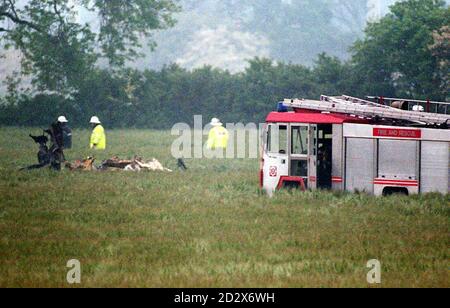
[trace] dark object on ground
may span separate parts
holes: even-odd
[[[45,165],[50,163],[49,150],[47,145],[48,139],[45,135],[39,136],[32,136],[30,133],[30,137],[35,141],[35,143],[39,144],[39,151],[37,155],[38,160],[39,164],[41,164]]]
[[[28,170],[39,169],[49,165],[51,160],[49,150],[47,145],[48,139],[49,138],[44,135],[40,136],[33,136],[30,134],[29,136],[33,139],[35,143],[39,144],[39,150],[37,154],[38,162],[38,164],[29,166],[29,167],[21,169],[22,170]]]
[[[183,160],[184,159],[179,158],[177,161],[177,164],[178,168],[182,170],[183,171],[187,171],[188,169]]]
[[[101,167],[99,168],[104,169],[111,168],[124,169],[128,166],[135,163],[135,161],[133,160],[123,160],[117,157],[113,157],[113,158],[103,161]]]
[[[35,143],[42,145],[40,144],[46,144],[48,142],[48,138],[44,135],[40,136],[34,136],[30,134],[29,136],[35,141]]]
[[[38,164],[32,165],[20,170],[29,170],[40,169],[49,166],[54,170],[59,171],[61,170],[61,163],[65,160],[62,145],[62,131],[54,124],[52,124],[52,127],[44,132],[42,136],[30,136],[39,146],[39,151],[37,155],[38,159]],[[47,144],[50,139],[44,134],[47,133],[52,141],[50,149]]]

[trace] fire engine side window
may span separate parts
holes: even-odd
[[[266,145],[268,153],[269,152],[271,152],[272,146],[272,135],[271,137],[272,131],[272,125],[269,125],[267,129],[267,140]]]
[[[287,126],[281,126],[271,125],[270,127],[269,125],[268,136],[268,152],[272,153],[287,154],[287,147],[288,135]]]
[[[290,152],[294,155],[307,155],[308,153],[308,127],[304,126],[300,126],[302,127],[293,127],[292,130],[291,139],[292,137],[291,143],[292,147]]]
[[[279,126],[279,153],[282,154],[288,154],[287,150],[288,142],[288,131],[287,126]]]

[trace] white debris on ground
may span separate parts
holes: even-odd
[[[135,157],[134,159],[130,160],[123,160],[117,157],[112,158],[102,162],[101,166],[98,168],[101,170],[119,170],[135,172],[146,171],[154,171],[169,172],[173,172],[172,170],[164,167],[158,160],[154,158],[150,161],[146,161],[139,157]]]
[[[131,171],[138,172],[144,170],[155,171],[172,172],[172,170],[164,167],[159,161],[154,158],[153,159],[153,160],[146,163],[141,162],[137,160],[133,163],[128,165],[123,169],[126,171]]]

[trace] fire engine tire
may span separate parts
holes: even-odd
[[[383,191],[383,196],[401,195],[405,195],[408,196],[409,194],[409,192],[407,188],[403,187],[385,187]]]

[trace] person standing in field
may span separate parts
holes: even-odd
[[[49,129],[44,131],[50,136],[51,140],[51,145],[48,150],[50,162],[51,167],[55,170],[60,171],[61,169],[61,164],[65,161],[64,150],[63,131],[62,124],[59,120],[50,125]]]
[[[68,121],[66,117],[64,116],[60,116],[57,121],[62,131],[63,147],[65,149],[71,149],[72,147],[72,131],[70,127],[68,125]]]
[[[229,138],[229,132],[217,118],[213,118],[210,124],[212,128],[209,133],[209,137],[207,143],[207,148],[211,150],[222,149],[226,149],[228,144]]]
[[[90,121],[91,126],[92,125],[93,129],[90,140],[90,148],[92,149],[101,150],[105,150],[106,148],[106,138],[105,131],[98,117],[97,116],[93,116]]]

